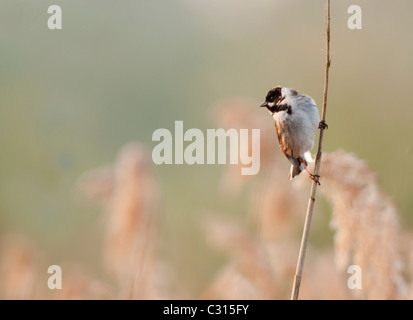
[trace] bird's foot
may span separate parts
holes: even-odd
[[[308,174],[310,178],[311,179],[315,182],[320,186],[321,184],[319,180],[320,179],[320,175],[315,174],[311,174],[309,171]]]
[[[321,120],[319,123],[319,129],[328,129],[328,126],[326,122],[324,121],[326,120]]]

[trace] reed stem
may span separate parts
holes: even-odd
[[[299,292],[302,276],[310,229],[316,197],[317,189],[317,185],[316,181],[313,181],[310,195],[308,203],[304,227],[295,276],[291,296],[291,300],[298,300]],[[331,63],[330,50],[330,0],[327,0],[326,36],[326,57],[325,70],[324,91],[322,109],[322,115],[321,119],[325,124],[327,102],[329,75],[329,71]],[[323,137],[325,128],[321,125],[320,130],[318,148],[315,164],[314,175],[319,175],[321,161]]]

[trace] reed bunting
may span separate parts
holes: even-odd
[[[319,127],[324,129],[328,127],[324,121],[320,121],[319,113],[316,105],[313,99],[306,95],[299,94],[293,89],[277,86],[269,91],[264,102],[259,107],[266,107],[275,121],[275,126],[281,150],[292,164],[289,176],[290,180],[301,173],[305,169],[309,175],[315,182],[319,184],[319,176],[313,174],[308,170],[307,166],[309,162],[313,162],[314,158],[310,151],[313,148],[315,136]]]

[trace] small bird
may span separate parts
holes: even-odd
[[[322,127],[325,129],[329,126],[323,121],[320,122],[319,112],[313,99],[307,95],[299,94],[294,89],[278,86],[271,89],[268,93],[265,100],[259,107],[266,107],[275,121],[275,126],[281,150],[287,158],[292,164],[289,176],[289,181],[301,173],[305,169],[311,178],[319,185],[319,176],[311,173],[307,167],[308,163],[314,161],[314,158],[310,151],[313,148],[315,136],[318,129]]]

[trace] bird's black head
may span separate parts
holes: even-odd
[[[266,107],[270,112],[274,113],[278,102],[282,100],[282,92],[281,94],[282,87],[278,86],[274,88],[273,88],[268,92],[264,102],[259,106],[262,107]]]

